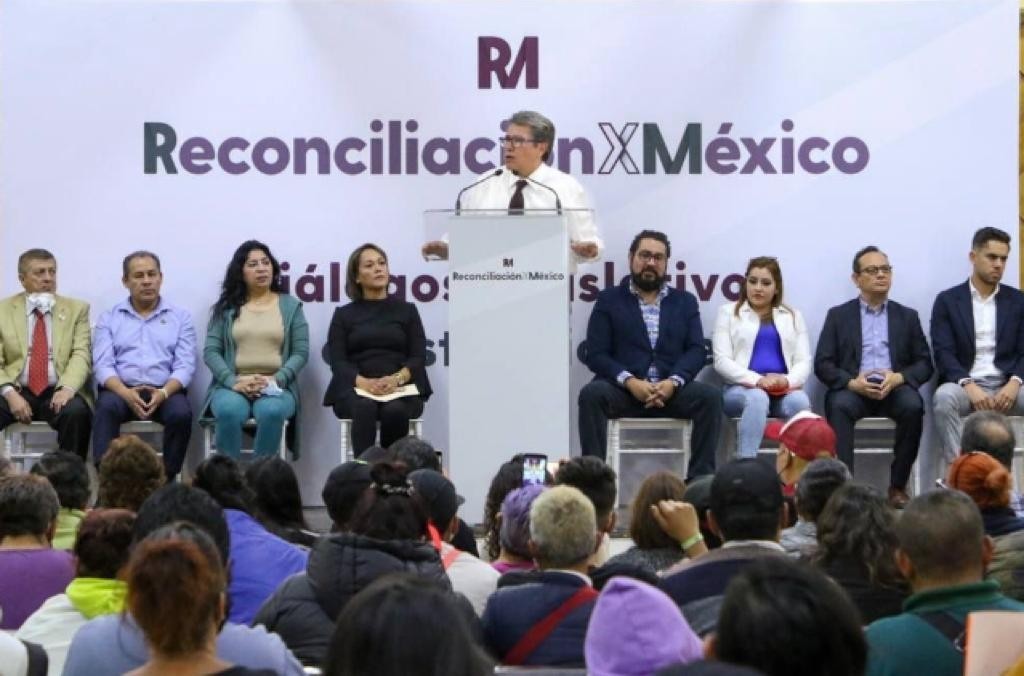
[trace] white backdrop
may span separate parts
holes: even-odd
[[[926,323],[934,293],[966,278],[970,234],[981,224],[1013,229],[1016,218],[1017,4],[1012,0],[852,2],[543,1],[533,2],[78,2],[2,0],[0,12],[0,291],[19,291],[14,264],[19,251],[38,245],[54,250],[60,263],[60,291],[92,302],[94,316],[121,298],[120,259],[134,248],[153,249],[164,258],[165,297],[192,310],[201,332],[231,251],[250,236],[266,241],[289,269],[293,289],[308,270],[325,278],[323,295],[306,302],[315,352],[302,376],[304,455],[298,465],[305,501],[318,504],[322,479],[337,460],[338,423],[319,404],[329,371],[318,356],[333,307],[345,297],[329,273],[357,245],[370,239],[385,248],[408,298],[414,286],[437,360],[428,370],[436,391],[426,410],[425,434],[443,447],[446,441],[445,301],[433,293],[445,272],[418,257],[423,209],[451,206],[456,191],[499,155],[487,142],[501,134],[499,123],[516,109],[538,109],[556,121],[560,144],[593,148],[569,152],[561,167],[578,176],[591,194],[607,246],[604,263],[582,267],[578,283],[591,290],[626,274],[625,248],[635,231],[648,227],[668,232],[688,290],[700,290],[706,334],[716,306],[728,300],[721,285],[753,255],[777,255],[784,269],[787,302],[805,311],[814,341],[826,309],[854,295],[849,278],[851,253],[870,242],[887,250],[896,269],[893,297],[920,310]],[[304,174],[292,158],[280,173],[229,173],[214,160],[206,173],[187,172],[181,146],[192,137],[194,157],[234,136],[291,148],[295,138],[321,137],[330,151],[341,145],[342,167],[379,156],[380,172],[347,173],[326,156],[326,173],[318,173],[315,151]],[[537,48],[516,87],[478,87],[478,38],[501,37],[516,51],[525,37]],[[700,125],[700,173],[642,172],[653,136],[653,124],[673,154],[688,125]],[[784,174],[785,138],[797,149],[816,136],[834,145],[844,138],[860,139],[843,157],[862,166],[842,172],[827,152],[811,154],[830,161],[823,174],[797,162]],[[176,134],[175,175],[161,162],[145,173],[144,124],[168,124]],[[421,151],[434,146],[483,148],[469,164],[457,154],[444,174]],[[741,173],[754,148],[771,136],[770,165]],[[578,341],[582,336],[593,295],[590,291],[573,308]],[[202,365],[191,393],[198,405],[209,378]],[[614,136],[634,128],[625,159]],[[730,146],[718,138],[732,139],[737,171],[724,174]],[[389,121],[402,128],[403,142],[388,143]],[[589,378],[585,367],[576,364],[575,388]],[[616,163],[608,174],[599,171],[610,152]],[[252,162],[252,147],[229,158]],[[273,166],[279,158],[272,150],[260,158]],[[296,288],[309,299],[314,283]],[[536,88],[526,86],[535,65]]]

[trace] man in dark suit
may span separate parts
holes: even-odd
[[[853,281],[860,291],[859,297],[829,310],[819,338],[815,358],[815,374],[828,389],[826,396],[826,416],[837,437],[837,455],[852,471],[854,425],[861,417],[884,416],[897,422],[890,479],[889,500],[894,506],[902,508],[908,500],[906,485],[916,458],[923,427],[923,402],[918,390],[931,377],[933,370],[930,353],[917,312],[888,298],[892,280],[892,267],[886,255],[873,245],[859,250],[853,260]]]
[[[993,410],[1012,415],[1024,414],[1024,394],[1020,391],[1024,372],[1024,295],[1018,289],[1000,284],[1010,250],[1010,235],[996,228],[986,227],[975,232],[969,257],[973,269],[969,280],[942,292],[937,296],[933,307],[930,333],[940,380],[933,402],[941,456],[937,459],[941,471],[959,454],[963,417],[973,410]]]
[[[671,288],[665,278],[671,245],[664,233],[645,229],[635,237],[630,247],[630,278],[619,286],[603,290],[599,295],[589,320],[587,335],[587,365],[596,375],[581,391],[579,397],[579,422],[581,446],[584,454],[605,458],[608,418],[653,417],[693,419],[692,452],[687,479],[713,473],[722,412],[721,394],[716,388],[693,381],[706,362],[706,350],[697,301],[693,294]]]

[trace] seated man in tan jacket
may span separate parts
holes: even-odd
[[[0,430],[16,422],[44,421],[57,431],[59,447],[86,457],[91,434],[91,342],[88,304],[84,302],[56,295],[57,265],[53,254],[43,249],[30,249],[20,256],[18,262],[18,278],[26,291],[0,301]]]

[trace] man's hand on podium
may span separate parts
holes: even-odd
[[[570,246],[573,252],[582,258],[589,259],[595,258],[598,254],[598,247],[595,242],[581,241],[579,242],[572,242]]]
[[[421,252],[425,260],[429,260],[433,257],[439,260],[448,260],[448,243],[443,241],[430,241],[422,245]]]

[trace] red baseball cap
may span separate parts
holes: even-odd
[[[807,461],[812,461],[824,453],[836,457],[836,435],[825,419],[809,411],[800,411],[787,421],[772,421],[767,424],[764,435],[770,439],[777,440],[795,455]]]

